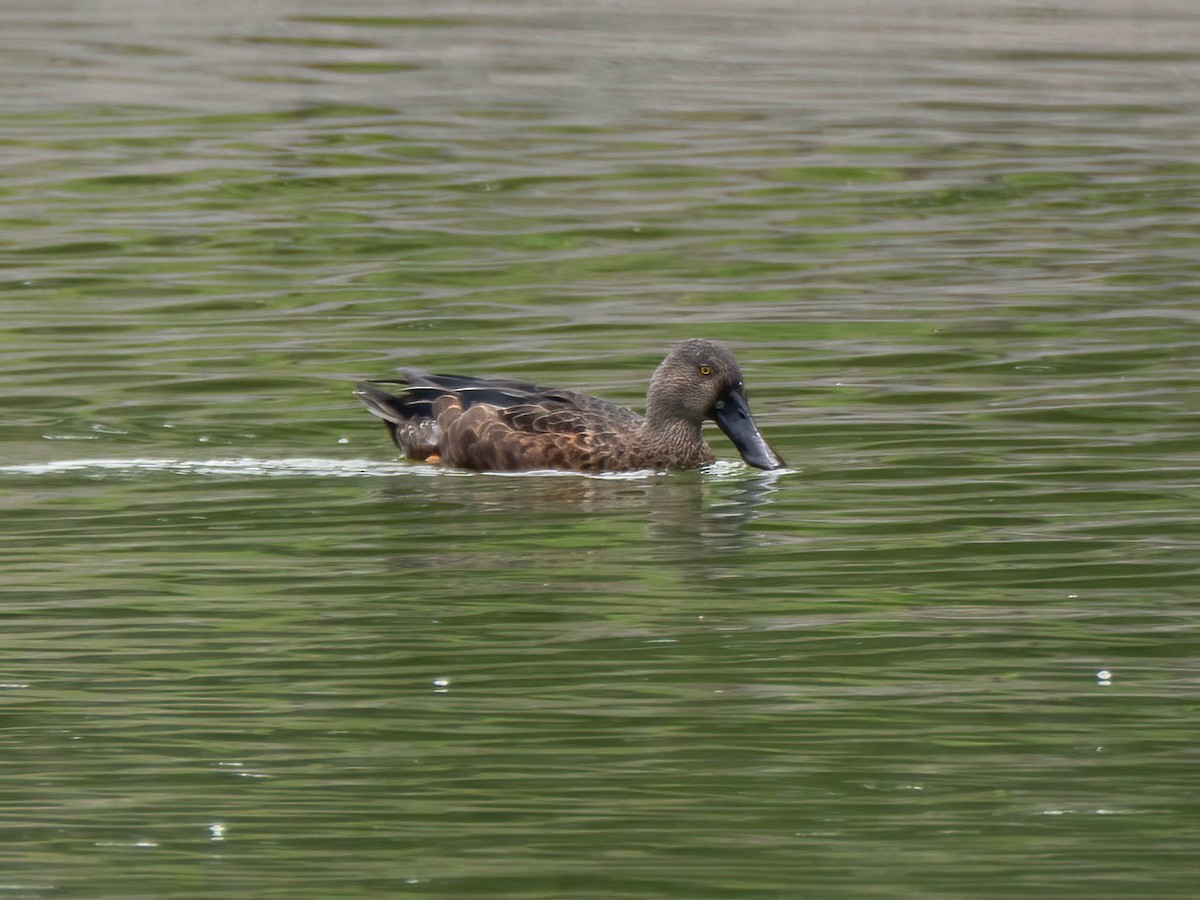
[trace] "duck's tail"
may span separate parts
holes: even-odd
[[[406,394],[397,396],[382,390],[368,382],[358,382],[355,387],[354,394],[372,414],[383,420],[394,444],[409,458],[424,460],[439,453],[437,423],[434,414],[432,398]]]

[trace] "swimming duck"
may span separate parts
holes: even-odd
[[[357,383],[354,393],[371,413],[383,420],[395,445],[409,458],[479,470],[506,471],[561,469],[588,472],[609,472],[698,467],[715,461],[714,453],[701,435],[702,422],[710,418],[732,441],[747,464],[762,469],[780,469],[786,465],[762,437],[750,413],[741,371],[732,353],[714,341],[695,339],[678,343],[657,368],[650,380],[644,417],[623,406],[585,394],[512,380],[429,374],[405,369],[399,379]],[[397,396],[380,389],[377,384],[404,384],[408,388]]]

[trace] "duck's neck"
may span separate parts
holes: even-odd
[[[711,454],[701,435],[701,422],[692,422],[675,415],[666,414],[651,399],[648,403],[643,428],[643,439],[674,458],[684,459],[693,456],[699,458]]]
[[[651,429],[657,432],[668,433],[689,431],[689,433],[699,434],[701,422],[691,422],[680,416],[677,408],[670,403],[662,401],[659,395],[661,391],[656,390],[653,380],[646,399],[645,423]]]

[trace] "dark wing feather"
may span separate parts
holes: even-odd
[[[472,376],[460,376],[448,374],[431,374],[418,369],[401,369],[400,373],[402,377],[391,383],[407,384],[414,386],[438,388],[445,392],[457,392],[464,389],[505,389],[524,394],[550,393],[550,390],[532,383],[517,380],[497,378],[487,378]]]

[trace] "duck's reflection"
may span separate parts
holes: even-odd
[[[766,511],[787,472],[748,472],[738,465],[735,473],[708,470],[616,478],[558,475],[503,476],[478,474],[462,477],[398,478],[379,488],[378,495],[391,511],[395,546],[423,547],[422,564],[478,567],[489,559],[496,565],[531,555],[548,563],[566,550],[628,559],[630,565],[639,562],[696,565],[727,563],[731,555],[763,541],[753,525]],[[413,554],[403,553],[403,565],[413,566]],[[430,556],[431,542],[438,550]]]

